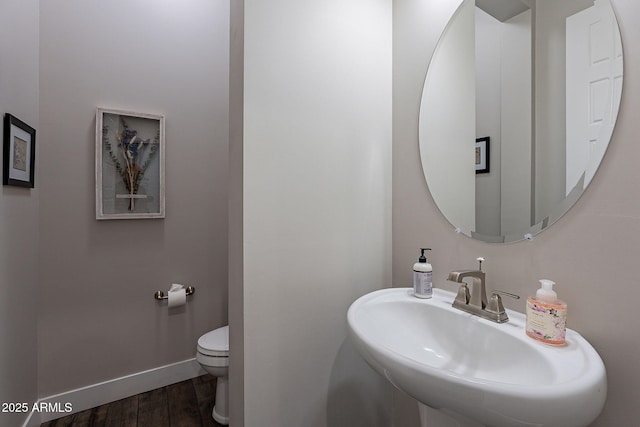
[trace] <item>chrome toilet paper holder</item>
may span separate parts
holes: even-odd
[[[161,300],[168,299],[168,295],[163,291],[159,291],[155,292],[154,297],[157,300]],[[185,292],[187,296],[193,295],[195,292],[195,288],[192,286],[188,286],[185,288]]]

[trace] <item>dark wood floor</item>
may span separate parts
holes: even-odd
[[[198,427],[221,427],[221,425],[213,420],[211,416],[214,403],[216,379],[210,375],[205,375],[193,379],[174,384],[67,416],[41,424],[41,427]]]

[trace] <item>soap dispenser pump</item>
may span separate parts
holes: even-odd
[[[431,248],[421,248],[421,254],[418,260],[418,262],[413,265],[413,285],[414,295],[419,298],[431,298],[433,293],[432,286],[432,265],[427,262],[424,251],[431,250]]]

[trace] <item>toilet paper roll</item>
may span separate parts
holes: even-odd
[[[183,285],[172,284],[172,285],[168,293],[168,308],[183,306],[186,302],[186,291]]]

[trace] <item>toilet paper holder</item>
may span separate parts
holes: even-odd
[[[161,300],[168,299],[168,295],[166,295],[164,291],[159,291],[155,292],[154,297],[157,300]],[[185,292],[187,296],[192,295],[195,293],[195,288],[192,286],[188,286],[185,288]]]

